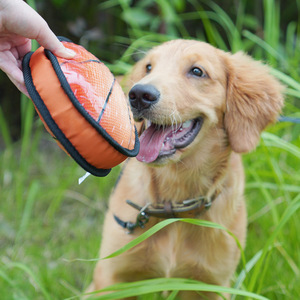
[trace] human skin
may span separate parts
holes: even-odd
[[[61,42],[57,39],[56,35],[52,32],[47,23],[39,14],[22,0],[0,0],[0,69],[5,72],[10,79],[20,91],[27,95],[28,95],[24,82],[22,70],[22,60],[25,54],[31,51],[31,40],[35,40],[43,47],[50,50],[56,55],[65,58],[71,58],[76,54],[65,48]]]

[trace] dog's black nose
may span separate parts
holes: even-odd
[[[145,85],[141,84],[137,84],[130,90],[129,95],[129,100],[132,107],[140,111],[141,110],[149,108],[149,107],[159,101],[160,93],[153,85],[149,85],[147,84]]]

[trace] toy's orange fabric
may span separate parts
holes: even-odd
[[[114,81],[114,77],[107,67],[94,56],[82,47],[72,43],[63,42],[65,47],[74,50],[77,54],[71,61],[64,59],[58,58],[61,67],[67,79],[74,94],[88,112],[97,120],[103,108],[107,96]],[[128,117],[131,113],[127,101],[121,101],[125,96],[120,86],[115,84],[101,119],[99,123],[109,134],[112,138],[125,148],[132,150],[135,144],[135,131],[134,122],[132,117]],[[81,83],[85,81],[84,90]],[[100,63],[95,63],[96,60]]]
[[[76,108],[70,99],[70,95],[63,88],[57,72],[42,47],[32,54],[29,63],[31,78],[35,91],[42,100],[44,105],[51,116],[51,125],[45,120],[42,111],[37,110],[47,129],[53,136],[58,137],[50,128],[54,122],[65,137],[88,164],[98,169],[109,169],[119,164],[129,156],[135,156],[137,152],[137,137],[133,119],[128,102],[121,88],[107,67],[94,56],[82,47],[70,42],[63,42],[66,47],[73,50],[78,54],[71,60],[58,58],[56,59],[63,74],[73,94],[78,102]],[[72,156],[72,149],[60,140],[58,142],[63,149]]]

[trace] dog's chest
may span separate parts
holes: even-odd
[[[202,241],[202,229],[196,226],[180,223],[170,225],[160,232],[148,241],[151,255],[152,256],[151,260],[153,264],[153,268],[157,270],[163,277],[190,277],[192,272],[193,274],[196,269],[201,269],[202,265],[206,265],[207,263],[206,251],[207,247]]]

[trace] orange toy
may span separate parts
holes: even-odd
[[[109,173],[111,168],[119,164],[128,157],[137,156],[139,149],[139,141],[132,114],[127,100],[121,88],[110,71],[102,62],[81,46],[75,44],[64,38],[60,38],[66,48],[71,49],[77,53],[75,57],[69,60],[56,57],[53,53],[41,47],[35,52],[28,53],[23,59],[23,70],[26,87],[38,113],[46,128],[59,144],[79,165],[92,174],[98,176],[105,176]]]

